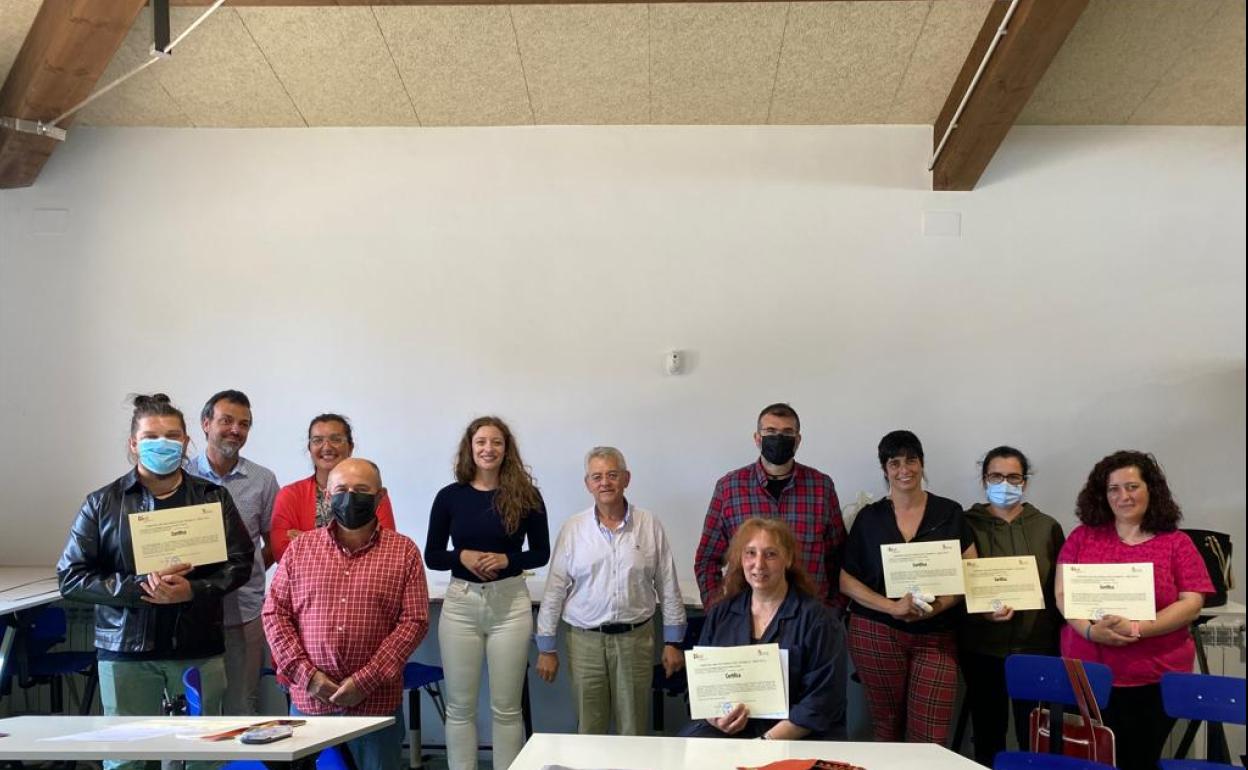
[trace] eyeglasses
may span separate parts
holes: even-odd
[[[1022,485],[1027,479],[1027,475],[1014,473],[1010,474],[990,473],[983,478],[990,484],[998,484],[1003,482],[1007,482],[1012,485],[1017,486]]]
[[[773,436],[782,435],[788,437],[796,437],[798,434],[798,430],[791,428],[782,429],[770,428],[765,428],[758,431],[761,436]]]
[[[622,479],[624,475],[624,471],[610,471],[605,473],[599,473],[591,474],[587,479],[592,483],[600,483],[604,478],[612,482],[616,482]]]
[[[327,443],[335,447],[341,447],[347,445],[348,441],[347,436],[340,434],[335,434],[328,436],[314,436],[309,439],[309,447],[318,448]]]

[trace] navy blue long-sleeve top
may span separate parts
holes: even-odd
[[[731,646],[775,643],[789,652],[789,721],[810,730],[809,739],[829,739],[844,740],[847,736],[846,719],[847,659],[844,627],[819,600],[802,594],[790,585],[788,594],[761,638],[753,641],[751,611],[752,591],[748,589],[729,600],[713,605],[707,616],[700,640],[702,646]]]
[[[453,576],[467,581],[481,583],[481,579],[464,567],[459,557],[464,549],[506,554],[509,565],[496,576],[496,580],[515,576],[526,570],[538,568],[546,564],[550,557],[550,543],[547,516],[543,501],[535,510],[526,511],[515,533],[506,534],[501,516],[494,507],[495,491],[480,491],[465,483],[453,483],[440,490],[433,501],[424,556],[427,568],[434,570],[450,570]],[[523,550],[527,538],[528,550]]]

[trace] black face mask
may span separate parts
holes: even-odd
[[[772,465],[784,465],[794,458],[798,437],[779,434],[761,436],[761,453],[763,458]]]
[[[337,522],[346,529],[353,530],[367,526],[376,519],[377,495],[373,494],[347,491],[334,494],[330,501],[330,509]]]

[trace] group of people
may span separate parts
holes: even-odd
[[[266,640],[293,714],[395,715],[395,726],[347,744],[360,767],[401,768],[403,666],[430,628],[427,568],[450,572],[437,631],[445,677],[447,750],[450,768],[477,767],[476,711],[484,662],[488,671],[494,768],[508,768],[524,743],[522,692],[534,636],[539,677],[550,683],[559,675],[561,628],[580,733],[645,734],[655,657],[670,677],[683,667],[688,624],[673,552],[660,519],[625,496],[632,476],[619,449],[595,446],[586,456],[584,483],[594,503],[562,524],[552,550],[544,502],[507,424],[493,416],[472,420],[459,442],[452,482],[435,495],[424,550],[398,531],[378,465],[357,457],[350,422],[339,414],[317,415],[306,433],[313,475],[279,489],[273,473],[241,456],[253,420],[247,396],[231,389],[210,397],[200,416],[206,451],[191,459],[184,415],[163,395],[134,397],[129,443],[133,469],[85,498],[57,568],[64,597],[94,603],[101,698],[106,715],[159,714],[163,694],[180,692],[185,668],[200,669],[204,713],[254,714]],[[1161,673],[1192,670],[1194,646],[1188,629],[1213,586],[1193,543],[1176,527],[1181,515],[1158,463],[1144,452],[1117,452],[1096,464],[1075,503],[1079,525],[1066,538],[1059,524],[1024,500],[1032,469],[1023,452],[1004,445],[987,452],[980,472],[987,501],[967,508],[925,490],[923,446],[912,432],[901,430],[884,435],[876,451],[889,493],[859,511],[847,534],[832,478],[794,459],[801,442],[800,418],[790,405],[777,402],[760,411],[753,436],[760,457],[717,481],[693,564],[706,617],[696,643],[711,646],[775,643],[788,652],[788,718],[755,719],[742,704],[722,716],[689,723],[681,734],[785,740],[845,738],[849,659],[863,684],[876,740],[944,742],[951,722],[959,665],[967,685],[977,760],[987,765],[1006,742],[1010,711],[1003,662],[1012,653],[1056,654],[1107,663],[1115,679],[1106,719],[1117,735],[1120,768],[1154,768],[1171,725],[1159,701]],[[967,614],[958,596],[886,595],[880,546],[894,543],[957,540],[965,558],[1034,555],[1046,596],[1046,609]],[[221,505],[228,558],[225,562],[135,574],[128,515],[208,503]],[[1062,619],[1059,563],[1153,563],[1157,619]],[[549,564],[545,593],[535,622],[524,574]],[[1028,704],[1013,704],[1018,743],[1025,746]],[[264,570],[278,564],[266,591]]]

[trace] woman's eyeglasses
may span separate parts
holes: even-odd
[[[1012,474],[989,473],[984,478],[990,484],[997,484],[1005,482],[1015,486],[1022,485],[1027,479],[1026,475],[1016,473]]]

